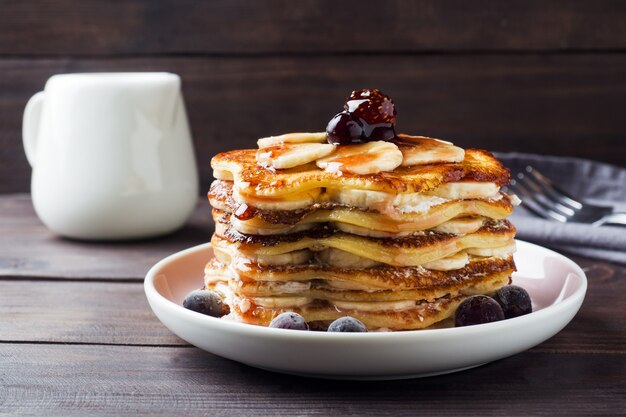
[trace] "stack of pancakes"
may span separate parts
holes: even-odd
[[[256,149],[230,151],[215,156],[212,161],[215,178],[209,193],[216,229],[211,241],[215,256],[207,265],[205,271],[205,288],[218,292],[230,307],[228,318],[266,326],[277,315],[286,311],[298,312],[310,323],[319,328],[342,316],[352,316],[362,321],[371,330],[379,329],[402,330],[445,325],[460,302],[471,295],[492,293],[508,283],[515,268],[513,260],[515,228],[506,219],[512,212],[515,200],[499,189],[509,182],[509,173],[489,152],[472,149],[464,150],[436,139],[413,137],[400,148],[406,159],[417,146],[428,150],[415,165],[398,167],[392,171],[362,175],[324,170],[311,163],[287,169],[276,169],[259,165]]]

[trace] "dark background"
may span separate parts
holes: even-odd
[[[102,71],[172,71],[181,76],[202,179],[202,189],[206,191],[211,175],[209,160],[217,151],[254,146],[257,137],[293,131],[320,131],[341,106],[344,98],[353,88],[380,88],[394,99],[399,112],[398,130],[448,139],[464,147],[576,156],[624,165],[626,157],[626,2],[605,0],[585,1],[385,1],[256,1],[234,0],[210,1],[85,1],[55,0],[32,2],[1,0],[0,5],[0,193],[28,192],[30,172],[21,143],[21,116],[28,98],[43,88],[47,78],[56,73]]]

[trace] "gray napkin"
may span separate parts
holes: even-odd
[[[496,153],[497,158],[514,173],[521,171],[528,165],[533,166],[565,191],[587,202],[612,206],[617,211],[626,212],[626,169],[611,165],[577,158],[548,156],[518,153]],[[517,229],[517,238],[533,242],[559,251],[618,263],[626,264],[626,227],[616,226],[603,226],[597,227],[580,223],[569,223],[565,224],[555,221],[540,219],[524,209],[522,204],[515,212],[511,219]]]

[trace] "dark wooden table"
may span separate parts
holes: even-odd
[[[144,274],[153,263],[174,251],[208,241],[210,234],[208,205],[202,200],[188,225],[178,233],[162,239],[131,243],[101,244],[75,242],[54,237],[35,217],[28,194],[0,195],[0,415],[84,416],[89,415],[153,415],[176,416],[207,415],[412,415],[524,415],[624,415],[626,408],[626,302],[626,267],[580,258],[574,258],[587,272],[590,286],[582,309],[566,329],[548,341],[521,354],[460,373],[422,379],[386,382],[351,382],[316,380],[270,373],[217,357],[191,346],[171,334],[151,313],[141,288]]]

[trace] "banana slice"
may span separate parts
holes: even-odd
[[[464,218],[457,218],[446,221],[431,229],[439,232],[459,235],[473,233],[481,228],[483,224],[483,218],[479,217],[473,218],[468,217]],[[418,233],[420,231],[389,232],[372,229],[362,226],[339,222],[334,222],[333,225],[343,232],[361,236],[380,238],[396,238],[408,236]]]
[[[465,217],[461,218],[454,218],[439,225],[432,229],[444,233],[448,233],[457,235],[473,233],[480,229],[483,226],[484,220],[482,217]]]
[[[316,259],[323,264],[344,268],[369,268],[378,265],[378,262],[349,253],[342,250],[332,248],[328,248],[315,254]]]
[[[252,261],[257,263],[261,265],[276,266],[289,265],[298,265],[306,263],[310,260],[313,254],[310,250],[303,250],[295,251],[283,254],[275,255],[262,255],[254,256],[250,258]]]
[[[505,258],[513,254],[516,250],[516,244],[514,240],[508,244],[500,247],[492,248],[470,248],[466,250],[468,254],[477,256],[486,257],[490,257]]]
[[[221,262],[227,264],[234,264],[238,262],[249,262],[256,263],[260,265],[274,266],[289,265],[297,265],[307,263],[314,254],[307,249],[295,251],[277,255],[261,255],[257,256],[253,255],[248,256],[241,253],[231,244],[221,244],[212,242],[212,247],[216,258]]]
[[[310,303],[313,299],[306,297],[255,297],[251,300],[257,305],[268,308],[287,308],[300,307]]]
[[[425,268],[431,270],[445,271],[458,269],[462,268],[469,263],[469,258],[466,252],[462,251],[447,257],[426,263],[422,265]]]
[[[332,224],[343,232],[350,233],[355,235],[378,238],[396,238],[410,235],[413,232],[403,232],[397,233],[381,231],[376,230],[361,226],[354,225],[346,223],[337,222]]]
[[[259,164],[265,167],[269,167],[277,169],[284,169],[291,168],[309,163],[329,155],[335,150],[335,146],[330,144],[316,143],[301,143],[299,144],[286,144],[259,149],[256,155],[256,159]]]
[[[249,221],[242,221],[233,216],[230,219],[232,227],[240,233],[258,235],[279,235],[298,232],[310,229],[317,225],[314,223],[307,223],[291,225],[285,225],[281,224],[275,225],[268,222],[267,227],[261,227],[251,226]]]
[[[456,146],[449,142],[422,136],[414,136],[399,134],[397,144],[403,156],[402,166],[408,166],[447,162],[461,162],[464,158],[464,150]]]
[[[364,175],[393,170],[402,164],[402,154],[396,145],[390,142],[382,141],[374,141],[355,145],[343,145],[338,147],[335,153],[325,158],[318,159],[316,163],[318,167],[329,172],[347,172],[360,175]]]
[[[460,182],[451,182],[439,185],[438,187],[433,190],[427,192],[426,194],[450,199],[490,199],[495,200],[502,198],[499,194],[500,187],[496,183],[490,182],[462,181]]]
[[[241,191],[237,185],[234,185],[232,194],[233,199],[239,203],[245,203],[256,208],[264,210],[296,210],[302,208],[308,207],[316,202],[321,193],[321,189],[312,189],[305,192],[291,194],[282,198],[259,198]]]
[[[311,289],[311,281],[306,281],[302,282],[296,281],[279,282],[275,281],[266,281],[261,285],[268,290],[267,294],[275,295],[280,297],[289,295],[294,294],[302,293]]]
[[[313,133],[303,132],[301,133],[290,133],[277,136],[272,136],[258,139],[257,144],[260,149],[276,146],[279,146],[286,143],[325,143],[327,139],[327,135],[325,132]]]
[[[331,299],[331,303],[335,305],[336,308],[341,309],[363,311],[371,311],[375,312],[380,311],[399,311],[416,307],[416,300],[390,301],[370,302],[335,301]]]
[[[395,194],[375,191],[363,190],[341,189],[327,189],[327,193],[332,202],[333,201],[355,207],[377,210],[382,213],[388,212],[390,210],[405,213],[426,212],[432,207],[450,201],[441,197],[426,195],[422,193],[413,193]]]
[[[396,195],[389,193],[365,190],[347,189],[333,189],[327,188],[326,193],[330,201],[347,205],[353,207],[357,207],[365,209],[380,209],[380,211],[387,206],[392,205]]]

